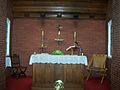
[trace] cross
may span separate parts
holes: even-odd
[[[59,31],[63,28],[61,27],[63,26],[59,25],[56,27],[58,30]]]

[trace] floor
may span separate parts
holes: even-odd
[[[33,90],[31,89],[32,87],[32,77],[30,76],[25,77],[27,78],[23,77],[22,77],[18,79],[15,77],[11,77],[7,78],[6,83],[6,90]],[[85,79],[84,81],[85,89],[83,90],[110,90],[110,81],[106,79],[104,81],[102,85],[100,82],[100,78],[91,78],[88,80]]]

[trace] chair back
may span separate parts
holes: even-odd
[[[20,65],[20,59],[19,55],[15,54],[13,54],[12,59],[12,67],[19,67]]]
[[[93,54],[92,58],[91,62],[92,61],[91,65],[93,66],[91,67],[103,68],[107,67],[105,65],[106,63],[107,55],[103,54]]]

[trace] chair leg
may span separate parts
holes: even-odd
[[[21,72],[22,75],[26,77],[26,76],[25,72]]]
[[[90,73],[87,75],[87,80],[88,80],[91,74],[91,71],[87,71]]]
[[[101,80],[101,84],[102,84],[105,76],[104,73]]]
[[[26,78],[26,74],[25,73],[27,68],[23,68],[23,70],[21,67],[20,71],[21,73],[20,74],[25,76]]]
[[[12,75],[16,75],[18,71],[18,68],[13,68],[12,73]]]

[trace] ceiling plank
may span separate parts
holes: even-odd
[[[69,6],[74,7],[95,7],[100,8],[104,8],[108,5],[105,3],[98,3],[84,2],[78,2],[80,3],[76,2],[61,2],[63,3],[59,2],[38,2],[40,1],[36,2],[34,2],[30,1],[32,2],[25,1],[21,2],[23,1],[19,2],[14,2],[13,6],[14,4],[14,7],[18,6],[22,6],[20,7],[25,6],[62,6],[71,7]]]
[[[74,12],[79,13],[102,13],[102,14],[106,13],[106,10],[102,8],[101,9],[95,8],[89,8],[85,7],[81,8],[77,7],[51,7],[47,6],[49,7],[45,6],[38,6],[40,7],[36,6],[37,7],[33,6],[35,7],[31,6],[27,7],[29,6],[25,7],[27,6],[23,7],[14,7],[14,12],[72,12],[76,13]]]
[[[87,17],[89,17],[89,15],[96,15],[96,17],[101,17],[105,18],[105,15],[107,11],[107,4],[108,0],[13,0],[13,12],[16,13],[39,13],[43,12],[56,13],[60,12],[61,13],[77,13],[85,15],[87,14]],[[100,15],[102,16],[99,16]]]
[[[13,0],[14,2],[21,1],[32,1],[37,2],[35,1],[46,2],[97,2],[104,3],[109,1],[107,0]]]

